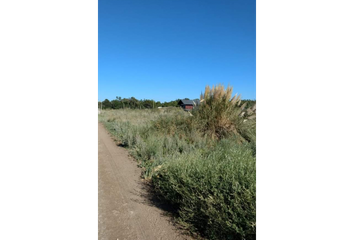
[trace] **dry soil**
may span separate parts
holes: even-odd
[[[137,166],[137,162],[129,157],[126,149],[120,147],[114,142],[100,122],[98,125],[98,240],[153,240],[192,239],[184,234],[171,223],[171,218],[167,216],[165,211],[160,207],[158,203],[154,204],[149,197],[149,193],[141,179],[141,170]]]

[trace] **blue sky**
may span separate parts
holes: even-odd
[[[107,99],[112,100],[119,96],[128,98],[133,96],[138,99],[153,99],[157,101],[169,101],[181,98],[199,98],[200,93],[204,91],[205,85],[228,84],[234,87],[234,93],[242,94],[242,99],[256,99],[256,0],[123,0],[98,0],[98,94],[99,100]]]

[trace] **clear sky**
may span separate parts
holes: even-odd
[[[234,93],[242,94],[242,99],[256,99],[256,0],[106,0],[98,0],[98,94],[99,100],[107,99],[112,100],[119,96],[123,98],[134,97],[138,99],[153,99],[157,101],[169,101],[181,98],[198,98],[206,85],[229,84],[234,87]]]

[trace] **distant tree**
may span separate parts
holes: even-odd
[[[125,108],[124,107],[124,98],[123,100],[120,96],[116,96],[116,97],[115,101],[118,101],[116,102],[115,103],[116,110],[117,109]]]
[[[134,109],[138,108],[139,106],[139,100],[135,99],[137,98],[131,97],[130,100],[130,107]]]
[[[102,107],[103,109],[107,109],[111,108],[111,102],[107,99],[105,99],[102,103]]]
[[[112,100],[111,103],[112,108],[114,109],[118,109],[123,108],[121,106],[121,102],[117,100]]]
[[[178,99],[174,101],[171,101],[173,107],[179,107],[178,102],[181,100],[179,99]]]
[[[136,108],[143,109],[144,107],[142,105],[142,101],[144,100],[138,100],[138,107]]]
[[[121,99],[123,98],[119,97],[120,100],[116,99],[120,102],[119,108],[129,108],[129,100],[125,98]]]
[[[106,98],[102,103],[102,108],[105,109],[120,109],[124,108],[139,109],[149,109],[161,107],[178,107],[178,103],[180,99],[173,100],[173,101],[166,102],[155,101],[152,99],[143,99],[139,100],[134,97],[127,98],[123,98],[119,96],[116,96],[116,99],[110,101]],[[99,109],[101,105],[101,102],[98,102]],[[187,97],[186,100],[190,100]]]
[[[168,102],[165,102],[160,105],[163,107],[173,107],[178,106],[178,103],[179,99],[177,100],[172,101]]]
[[[143,109],[144,108],[153,108],[153,101],[151,100],[144,99],[142,102]]]

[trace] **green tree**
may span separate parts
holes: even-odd
[[[123,108],[130,108],[130,100],[126,98],[123,98],[121,101],[121,102],[123,106]]]
[[[103,109],[107,109],[111,108],[111,102],[107,99],[105,99],[102,103],[102,107]]]
[[[151,100],[144,99],[142,102],[143,109],[144,108],[153,108],[153,101]]]
[[[121,102],[117,100],[112,100],[111,103],[113,109],[120,109],[121,107]]]
[[[131,97],[130,100],[130,107],[134,109],[138,108],[139,106],[139,100],[135,99],[137,98]]]

